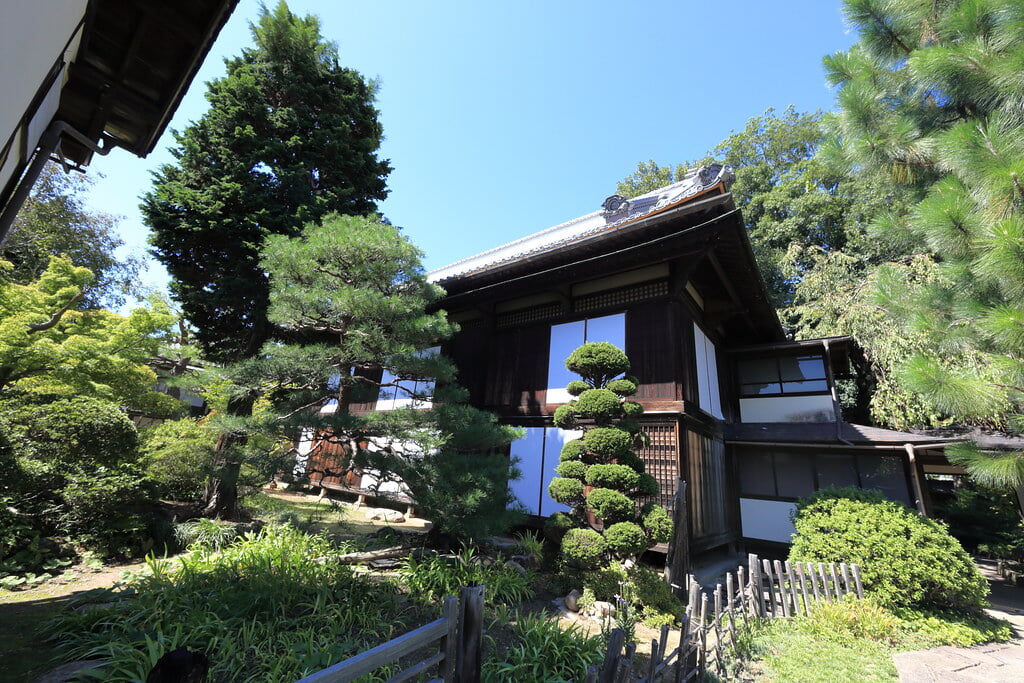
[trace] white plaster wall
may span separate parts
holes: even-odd
[[[804,396],[784,396],[740,399],[741,422],[767,423],[790,422],[835,422],[835,415],[830,394]]]
[[[740,499],[742,533],[744,538],[790,543],[791,537],[795,530],[791,520],[791,515],[796,509],[796,503],[781,501],[772,501],[743,498]]]

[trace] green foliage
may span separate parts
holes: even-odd
[[[50,634],[56,638],[67,661],[99,656],[107,661],[100,673],[104,678],[119,680],[144,680],[158,657],[181,646],[207,653],[211,664],[210,680],[295,680],[380,643],[406,630],[392,584],[368,580],[347,568],[314,560],[346,551],[322,537],[308,536],[290,527],[270,527],[247,535],[218,553],[206,548],[174,562],[149,559],[148,570],[117,589],[92,598],[100,604],[83,613],[66,610],[47,627]]]
[[[618,522],[607,527],[604,532],[605,541],[611,550],[621,556],[634,556],[643,553],[648,547],[648,540],[642,528],[633,522]]]
[[[866,592],[877,598],[881,604],[892,606],[922,606],[976,609],[985,606],[988,586],[973,564],[970,557],[940,523],[921,517],[901,504],[887,501],[875,502],[838,497],[819,496],[814,500],[800,503],[794,521],[796,532],[789,556],[792,561],[858,563]]]
[[[572,380],[566,385],[566,389],[569,394],[577,397],[592,387],[589,384],[580,380]]]
[[[1006,642],[1012,640],[1016,634],[1011,624],[1004,620],[994,618],[983,612],[966,612],[954,609],[930,609],[896,608],[892,611],[902,622],[902,626],[915,648],[945,646],[968,647],[990,642]]]
[[[175,421],[166,421],[142,432],[142,443],[140,447],[140,464],[150,478],[157,483],[163,495],[179,500],[195,499],[200,493],[204,482],[212,469],[216,434],[190,417]]]
[[[23,452],[61,467],[112,465],[135,458],[138,436],[135,426],[118,406],[107,401],[86,397],[76,397],[39,404],[27,404],[10,401],[5,404],[11,412],[6,417],[10,434],[23,441]]]
[[[576,423],[574,407],[570,404],[565,404],[557,407],[552,417],[554,425],[562,429],[573,429]]]
[[[636,471],[626,465],[612,464],[594,464],[585,469],[586,483],[591,486],[612,489],[618,491],[630,491],[637,487],[641,477]]]
[[[604,537],[593,529],[572,528],[566,531],[562,539],[561,546],[563,555],[571,561],[583,567],[596,567],[600,562],[607,547]]]
[[[635,417],[641,415],[644,411],[642,405],[633,401],[624,401],[621,406],[624,414],[628,417]]]
[[[560,545],[564,536],[569,529],[573,528],[574,524],[573,519],[561,511],[550,516],[545,520],[544,527],[544,533],[546,538],[552,542]]]
[[[1016,497],[1014,493],[982,486],[968,480],[961,486],[956,487],[951,496],[940,496],[933,492],[933,501],[937,516],[949,525],[950,533],[956,538],[971,552],[981,552],[997,558],[1024,563],[1024,526],[1020,519]]]
[[[192,550],[203,548],[219,551],[225,547],[238,537],[238,528],[233,524],[202,518],[177,524],[174,528],[174,536],[180,546]]]
[[[651,475],[644,473],[640,473],[637,485],[637,495],[649,497],[658,495],[660,492],[660,486],[656,479]]]
[[[610,343],[604,342],[593,342],[585,344],[574,350],[566,360],[565,365],[567,369],[582,376],[585,381],[595,388],[604,387],[607,382],[629,370],[629,361],[625,353]]]
[[[11,262],[13,268],[4,276],[13,282],[26,285],[37,279],[46,269],[51,257],[66,256],[77,266],[86,268],[95,275],[78,308],[98,308],[102,306],[116,309],[125,303],[125,297],[138,293],[138,275],[142,262],[142,258],[115,253],[125,244],[118,234],[118,217],[88,210],[85,199],[93,180],[87,174],[67,173],[55,163],[47,163],[32,187],[29,196],[18,211],[10,232],[0,251],[0,258]]]
[[[585,589],[589,589],[598,600],[613,601],[623,594],[622,586],[627,583],[631,586],[630,590],[633,602],[637,608],[648,608],[654,612],[674,615],[674,619],[683,612],[683,607],[679,600],[672,593],[670,588],[656,572],[641,565],[635,565],[627,570],[617,563],[613,563],[594,571],[586,573],[583,584]]]
[[[620,397],[608,389],[589,389],[581,394],[571,408],[577,415],[595,420],[601,423],[606,423],[620,412],[621,404]]]
[[[588,468],[585,463],[578,461],[567,461],[559,464],[556,468],[556,472],[560,477],[584,480],[587,476]]]
[[[669,514],[665,508],[654,503],[647,503],[641,508],[640,515],[641,524],[654,543],[666,543],[671,541],[673,533],[673,523]]]
[[[620,397],[633,396],[636,392],[638,387],[636,382],[629,379],[621,378],[623,379],[614,379],[606,383],[605,387]]]
[[[840,642],[858,639],[863,639],[890,644],[895,644],[899,639],[901,627],[900,619],[871,599],[857,599],[856,596],[846,595],[842,601],[834,602],[818,601],[807,619],[803,630],[819,638],[834,639]]]
[[[517,614],[511,628],[516,641],[503,652],[497,653],[483,663],[482,677],[483,681],[551,681],[584,680],[589,666],[600,662],[606,647],[604,639],[597,635],[591,635],[578,624],[563,628],[558,619],[545,614],[533,615]]]
[[[665,626],[671,627],[675,625],[679,618],[672,614],[660,612],[653,608],[644,606],[641,611],[641,619],[645,626],[651,629],[658,630]]]
[[[586,453],[586,447],[582,440],[577,439],[565,443],[560,453],[560,461],[565,462],[567,461],[582,460]]]
[[[410,557],[403,564],[400,571],[402,585],[415,599],[427,602],[437,602],[450,595],[457,595],[462,587],[467,585],[482,584],[488,586],[485,595],[487,600],[494,604],[517,604],[532,597],[531,578],[500,562],[488,565],[475,561],[473,549],[467,546],[458,556],[452,557],[429,555],[422,558]]]
[[[267,277],[257,261],[267,235],[295,235],[306,223],[321,221],[328,213],[365,214],[386,196],[385,179],[391,168],[376,156],[383,135],[374,106],[375,85],[353,70],[339,66],[337,46],[323,38],[316,16],[297,17],[282,3],[263,9],[251,28],[254,44],[226,62],[227,74],[206,84],[210,110],[175,136],[174,162],[161,166],[155,175],[153,190],[143,198],[142,212],[151,229],[155,254],[172,275],[174,293],[209,359],[225,363],[254,355],[272,332],[265,315],[270,296]]]
[[[604,488],[595,488],[586,495],[587,506],[594,511],[595,515],[609,523],[630,519],[635,513],[635,503],[627,496],[615,490]]]
[[[43,538],[39,530],[13,508],[14,499],[0,496],[0,586],[7,588],[34,583],[48,578],[72,561],[64,557],[67,555],[59,545],[50,540]]]
[[[615,428],[605,427],[595,427],[586,431],[583,438],[584,445],[591,456],[599,462],[607,463],[620,458],[629,453],[632,445],[632,437],[626,432]]]
[[[58,517],[61,529],[104,557],[112,557],[126,559],[141,554],[154,544],[156,528],[150,502],[155,498],[152,485],[138,474],[135,468],[124,465],[113,468],[99,467],[94,472],[69,474],[67,482],[59,492],[62,501]]]
[[[558,502],[573,506],[578,505],[584,501],[584,486],[583,482],[575,478],[567,478],[555,477],[549,484],[548,491],[552,498]]]

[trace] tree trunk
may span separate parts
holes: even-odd
[[[242,463],[238,459],[236,448],[245,445],[246,436],[227,433],[220,435],[216,444],[214,462],[214,472],[208,480],[205,488],[202,513],[204,517],[216,517],[227,520],[234,520],[238,518],[239,512],[237,484]],[[228,414],[236,416],[246,416],[251,415],[254,402],[250,397],[229,402],[227,409]]]

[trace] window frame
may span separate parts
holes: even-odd
[[[832,389],[829,380],[829,372],[826,364],[827,360],[824,353],[807,352],[798,354],[768,354],[735,358],[734,365],[735,384],[738,399],[776,398],[781,397],[816,396],[830,394]],[[740,365],[746,361],[773,360],[776,381],[762,384],[778,384],[780,391],[764,393],[746,393],[744,386],[760,384],[755,382],[744,382],[741,374]],[[798,380],[783,380],[782,369],[780,363],[782,359],[801,359],[803,358],[815,358],[821,361],[823,376]],[[825,385],[823,389],[811,391],[785,391],[785,385],[805,381],[823,381]]]

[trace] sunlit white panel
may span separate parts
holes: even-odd
[[[753,422],[776,423],[784,422],[793,423],[803,422],[810,423],[835,422],[835,415],[831,395],[822,395],[765,397],[761,398],[745,398],[740,400],[740,413],[742,422]]]
[[[694,344],[697,372],[698,404],[701,409],[719,419],[723,419],[718,379],[717,355],[714,343],[708,338],[696,323],[694,323]]]
[[[740,498],[742,535],[745,538],[788,543],[792,543],[792,534],[796,532],[791,519],[792,514],[796,509],[796,503],[791,502],[759,500],[755,499]]]

